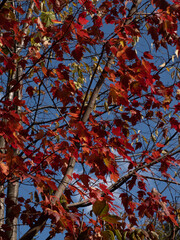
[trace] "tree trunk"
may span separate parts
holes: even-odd
[[[9,203],[6,204],[6,223],[10,229],[7,233],[6,232],[8,238],[11,240],[16,240],[17,238],[17,224],[18,218],[14,216],[13,208],[17,203],[18,194],[19,184],[18,178],[14,177],[12,179],[13,182],[10,182],[9,180],[8,185],[7,195],[8,197]]]
[[[4,187],[3,183],[0,183],[0,229],[1,227],[4,223],[4,196],[3,198],[4,191]],[[5,142],[3,137],[0,137],[0,153],[4,154],[2,153],[4,153]]]
[[[7,190],[7,198],[8,200],[6,204],[6,218],[5,222],[9,228],[9,229],[6,233],[8,239],[11,240],[17,240],[17,231],[18,213],[17,216],[14,212],[15,207],[16,208],[18,196],[19,188],[19,178],[10,173],[11,178],[8,183]],[[8,85],[11,81],[15,79],[22,87],[23,83],[22,76],[23,72],[22,67],[19,66],[17,62],[15,62],[16,66],[16,70],[13,74],[9,74],[9,77],[7,87],[7,99],[11,101],[12,101],[15,96],[20,100],[22,100],[22,91],[23,90],[19,89],[15,92],[11,91],[11,89]],[[21,50],[23,49],[24,43],[24,38],[22,38],[21,43],[16,43],[16,41],[14,41],[14,53],[20,54]],[[26,19],[31,18],[34,6],[34,1],[30,1],[29,6],[29,10],[26,15]],[[28,23],[25,23],[23,27],[23,31],[26,36],[29,27]],[[21,112],[21,107],[14,106],[14,108],[18,114]],[[16,149],[14,149],[14,154],[15,156],[19,154],[19,151]],[[16,2],[17,1],[13,1],[13,4],[15,8]],[[1,214],[4,214],[4,209],[2,209]],[[10,172],[11,172],[11,167],[9,168]]]
[[[4,223],[4,198],[2,198],[4,197],[0,198],[0,229],[1,227]],[[0,194],[3,194],[4,192],[4,186],[0,186]]]
[[[6,214],[6,218],[5,222],[8,227],[8,229],[6,232],[8,239],[13,240],[17,240],[17,223],[18,219],[15,213],[14,212],[15,207],[16,209],[18,195],[19,185],[19,178],[18,178],[12,174],[11,173],[13,166],[10,165],[9,168],[10,176],[10,180],[8,181],[7,192]],[[11,92],[11,90],[7,85],[7,91],[8,95],[7,99],[11,101],[12,101],[15,96],[17,96],[20,101],[22,98],[22,92],[23,91],[19,90],[15,92]],[[19,81],[22,71],[20,68],[18,71],[18,66],[17,64],[16,70],[13,74],[11,78],[11,75],[8,80],[8,82],[10,82],[15,79],[17,80],[15,81]],[[21,107],[16,107],[15,105],[14,109],[15,109],[17,113],[20,113],[21,109]],[[17,149],[13,149],[14,153],[14,156],[17,156],[19,151]]]

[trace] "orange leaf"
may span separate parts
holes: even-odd
[[[41,128],[40,130],[36,136],[36,140],[37,138],[38,140],[42,138],[44,136],[44,132]]]
[[[5,164],[1,162],[0,161],[0,166],[2,173],[5,173],[3,174],[8,175],[9,173],[9,167]]]
[[[162,147],[166,146],[165,145],[160,143],[156,143],[156,146],[161,148]]]
[[[43,66],[42,68],[42,72],[43,72],[46,77],[47,75],[47,71],[46,67]]]

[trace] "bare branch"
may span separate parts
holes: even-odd
[[[136,167],[135,169],[130,171],[125,175],[119,179],[116,183],[112,184],[108,189],[112,192],[113,192],[123,185],[125,183],[133,176],[139,171],[145,168],[147,168],[154,165],[158,163],[164,158],[167,156],[172,156],[180,152],[180,150],[176,151],[175,150],[180,147],[180,145],[179,145],[173,149],[169,152],[167,153],[155,160],[150,163],[146,164],[144,164],[141,166]],[[92,204],[88,199],[81,202],[70,204],[67,205],[67,207],[75,207],[77,208],[82,207],[86,207],[92,205]],[[106,195],[102,192],[101,195],[102,196]]]

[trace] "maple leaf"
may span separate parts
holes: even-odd
[[[21,14],[24,14],[25,12],[21,6],[15,7],[12,6],[12,8],[16,11]]]
[[[5,164],[2,162],[0,164],[1,172],[6,175],[10,174],[9,173],[9,167]]]
[[[97,27],[99,27],[103,26],[102,19],[100,16],[96,16],[96,14],[93,19],[94,23]]]
[[[161,148],[165,146],[165,145],[160,143],[156,143],[156,146]]]
[[[144,52],[144,57],[148,59],[153,59],[153,56],[148,52]]]
[[[174,106],[175,110],[175,112],[176,114],[179,110],[180,112],[180,103],[178,103],[178,104]]]
[[[93,205],[93,212],[94,212],[96,216],[102,216],[107,214],[109,210],[109,207],[105,200],[101,201],[97,200]]]
[[[30,95],[28,96],[32,97],[34,93],[34,88],[32,86],[28,86],[30,87],[27,87],[26,92]]]
[[[33,0],[35,3],[38,9],[40,10],[40,4],[39,0]]]
[[[28,116],[27,118],[26,113],[21,113],[21,117],[23,122],[28,125],[30,124],[29,121]]]
[[[81,25],[85,25],[89,22],[86,18],[86,12],[83,12],[79,14],[79,16],[78,20]]]
[[[74,50],[73,50],[71,54],[72,54],[72,55],[75,59],[76,60],[79,62],[83,56],[84,48],[82,46],[78,45],[77,45]]]
[[[128,183],[129,190],[133,190],[132,189],[134,186],[136,182],[137,178],[138,177],[134,176],[132,178]]]
[[[171,128],[177,129],[175,130],[179,132],[180,130],[180,123],[173,117],[170,118]]]
[[[105,194],[113,196],[113,195],[107,187],[106,185],[100,183],[99,186],[101,189]]]

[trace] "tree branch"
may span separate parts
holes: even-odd
[[[115,183],[111,185],[108,189],[111,192],[113,192],[123,185],[125,183],[133,176],[139,171],[143,169],[143,168],[147,168],[152,166],[158,163],[164,158],[168,156],[172,156],[180,152],[180,150],[176,151],[175,150],[180,147],[180,143],[178,146],[173,149],[169,152],[167,153],[155,160],[150,163],[146,164],[144,164],[141,166],[136,167],[134,170],[132,170],[121,178]],[[67,207],[77,207],[75,208],[86,207],[92,205],[88,198],[87,200],[83,200],[85,201],[69,204],[68,203]],[[103,196],[105,195],[104,192],[101,192],[101,196]]]
[[[154,180],[159,181],[165,182],[171,184],[180,185],[180,183],[179,182],[171,181],[170,181],[166,179],[159,178],[148,176],[142,176],[145,178]]]

